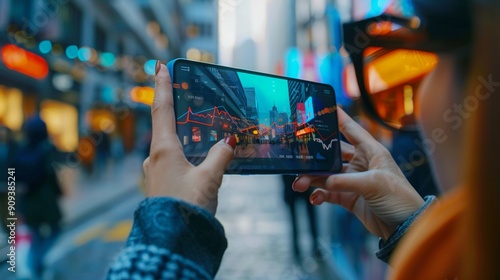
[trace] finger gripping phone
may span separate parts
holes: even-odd
[[[339,172],[342,165],[335,95],[334,89],[329,85],[240,69],[182,59],[176,59],[167,64],[172,80],[177,133],[184,150],[186,158],[195,165],[200,164],[206,157],[210,148],[219,141],[233,134],[237,141],[234,159],[225,172],[229,174],[290,174],[313,173],[332,173]]]

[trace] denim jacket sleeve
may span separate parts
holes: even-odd
[[[391,256],[397,245],[411,226],[428,208],[432,204],[436,202],[436,197],[431,195],[425,197],[425,203],[413,214],[404,222],[398,226],[393,234],[385,242],[381,237],[379,240],[379,249],[376,253],[377,258],[387,263],[388,263]]]
[[[213,279],[219,267],[224,252],[227,247],[227,242],[222,225],[217,221],[213,215],[201,208],[174,198],[164,197],[158,198],[148,198],[140,203],[134,214],[134,223],[124,249],[119,254],[108,272],[107,279]]]

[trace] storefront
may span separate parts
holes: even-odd
[[[24,110],[23,105],[23,94],[21,90],[17,88],[0,85],[0,124],[1,124],[7,127],[12,131],[19,131],[22,127],[23,122],[24,118],[23,114]]]
[[[21,133],[24,121],[38,113],[46,123],[49,135],[54,144],[60,151],[67,152],[75,151],[78,144],[78,120],[77,107],[73,104],[56,100],[61,98],[61,94],[52,86],[51,82],[54,76],[52,71],[49,71],[48,64],[44,58],[23,48],[11,44],[7,44],[0,47],[2,55],[0,66],[0,124],[10,128],[18,140],[22,140]]]

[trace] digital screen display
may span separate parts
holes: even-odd
[[[228,136],[233,135],[237,138],[235,157],[227,173],[276,174],[293,174],[320,171],[338,171],[341,165],[337,116],[334,89],[328,85],[220,66],[178,59],[173,66],[173,78],[174,100],[178,135],[183,145],[186,157],[194,164],[199,164],[206,156],[213,145]]]

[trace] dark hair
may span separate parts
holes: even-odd
[[[415,14],[421,19],[422,23],[426,26],[429,33],[430,39],[449,40],[453,41],[464,38],[470,38],[472,34],[472,4],[467,0],[413,0],[413,5],[415,10]]]
[[[498,80],[500,79],[500,21],[500,3],[496,0],[475,0],[473,9],[474,27],[474,44],[469,84],[467,88],[468,94],[474,96],[479,88],[488,95],[487,100],[483,100],[478,108],[470,117],[466,134],[467,138],[466,146],[467,156],[464,161],[465,186],[472,201],[468,207],[468,225],[472,233],[471,238],[463,244],[468,250],[467,257],[464,267],[467,271],[466,279],[498,279],[500,272],[499,260],[500,256],[500,243],[497,239],[500,235],[500,176],[498,172],[498,161],[500,157],[500,148],[498,144],[500,140],[500,131],[497,126],[500,119],[500,100]],[[487,88],[480,83],[480,79],[486,79],[491,81]]]
[[[23,129],[29,145],[36,145],[41,142],[47,139],[48,139],[48,134],[46,125],[39,115],[35,115],[37,116],[32,117],[27,120],[26,121],[24,125],[24,129]]]

